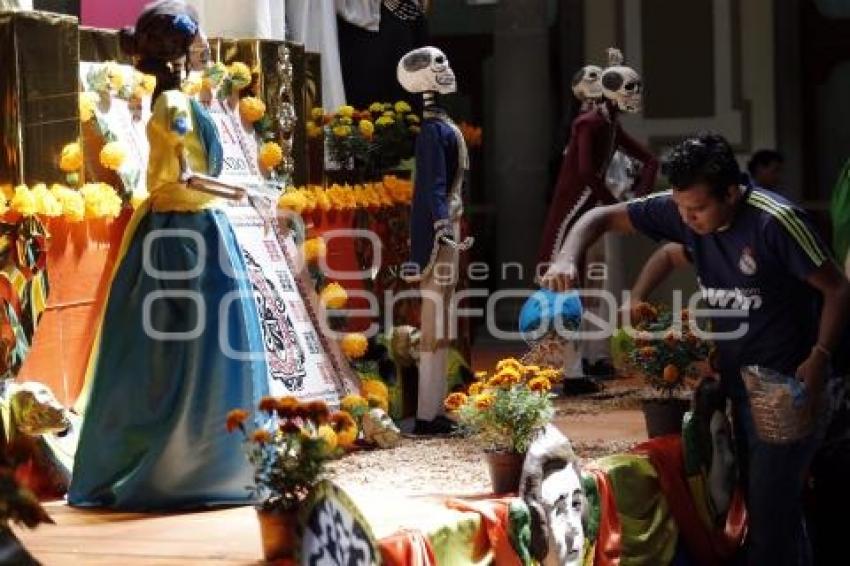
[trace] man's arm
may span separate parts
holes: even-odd
[[[542,286],[558,291],[562,291],[575,287],[578,283],[577,265],[581,264],[587,249],[607,232],[631,233],[635,231],[627,210],[627,203],[619,203],[612,205],[598,207],[588,212],[581,217],[570,231],[562,248],[555,260],[541,280]]]
[[[797,376],[806,383],[808,389],[814,393],[815,399],[821,390],[830,359],[839,346],[839,342],[845,331],[850,311],[850,283],[841,273],[835,264],[830,260],[825,262],[807,277],[807,282],[821,293],[823,298],[817,342],[809,356],[800,366],[797,371]]]
[[[649,259],[638,276],[631,291],[631,302],[637,303],[645,301],[655,288],[671,274],[675,269],[690,264],[689,259],[683,245],[678,243],[667,243],[656,250]]]

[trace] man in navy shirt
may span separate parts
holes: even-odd
[[[684,246],[678,261],[694,263],[704,301],[719,314],[711,318],[713,333],[737,333],[736,338],[715,338],[721,382],[732,403],[750,517],[748,559],[750,564],[807,564],[809,553],[802,526],[801,497],[803,476],[817,442],[815,436],[788,446],[770,445],[757,441],[740,368],[755,363],[799,378],[806,386],[812,408],[819,407],[832,356],[839,346],[850,308],[850,285],[838,269],[805,213],[781,196],[764,190],[739,186],[740,170],[727,140],[715,135],[703,135],[682,141],[664,162],[663,170],[674,190],[633,201],[599,208],[584,216],[570,233],[551,269],[544,275],[543,284],[558,291],[578,285],[577,268],[587,248],[606,231],[641,232],[657,240],[677,242]]]

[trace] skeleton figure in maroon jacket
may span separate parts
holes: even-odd
[[[634,69],[622,65],[622,57],[617,50],[609,50],[610,66],[601,72],[602,101],[596,104],[589,104],[584,100],[587,110],[578,116],[572,124],[570,142],[564,156],[553,199],[545,225],[538,255],[539,263],[548,263],[560,248],[568,231],[581,214],[600,204],[611,204],[618,201],[605,186],[605,175],[614,153],[619,150],[643,164],[635,192],[639,195],[650,191],[658,169],[658,161],[647,149],[628,135],[619,123],[619,112],[637,113],[641,110],[642,87],[641,78]],[[589,66],[582,69],[574,79],[573,85],[580,100],[585,93],[592,94],[599,91],[593,87],[594,67]]]

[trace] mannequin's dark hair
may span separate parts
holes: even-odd
[[[122,50],[127,54],[134,57],[136,67],[140,72],[152,75],[156,78],[156,88],[153,95],[153,101],[164,91],[179,88],[182,77],[179,69],[170,64],[183,56],[188,57],[189,48],[199,31],[198,15],[194,7],[181,0],[157,0],[146,5],[139,16],[135,26],[122,29],[119,34],[119,43]]]

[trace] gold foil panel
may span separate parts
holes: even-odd
[[[0,130],[3,136],[2,152],[0,156],[0,184],[12,183],[61,182],[65,176],[58,166],[61,150],[64,145],[79,139],[78,96],[79,35],[76,17],[31,11],[0,12],[0,117]]]
[[[324,144],[321,138],[311,141],[306,137],[306,124],[314,107],[322,107],[321,57],[319,53],[305,52],[305,64],[304,83],[301,92],[304,119],[299,122],[294,152],[299,152],[299,136],[304,142],[304,152],[307,156],[306,162],[306,183],[322,185],[324,174]]]

